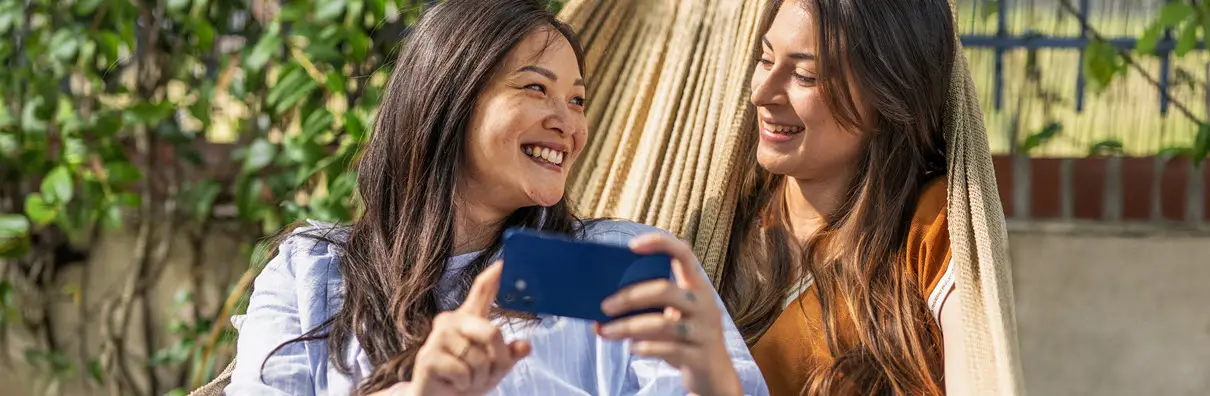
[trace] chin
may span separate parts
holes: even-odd
[[[545,207],[553,206],[563,199],[564,195],[564,188],[560,187],[558,188],[551,188],[534,190],[529,192],[529,197],[534,204]]]
[[[758,165],[770,173],[777,175],[785,175],[792,172],[792,161],[784,155],[762,152],[764,150],[758,150],[756,158]]]

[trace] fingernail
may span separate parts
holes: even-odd
[[[617,326],[607,325],[600,326],[600,335],[604,337],[614,337],[618,331]]]
[[[613,311],[617,309],[618,301],[612,298],[608,298],[602,302],[601,307],[602,311],[607,315],[613,315]]]

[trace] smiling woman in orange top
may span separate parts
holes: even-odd
[[[732,229],[732,240],[719,290],[774,394],[879,394],[929,395],[964,389],[961,354],[944,352],[961,350],[961,311],[944,303],[954,288],[946,214],[944,108],[956,47],[951,9],[945,0],[791,0],[774,2],[751,80],[751,101],[756,107],[759,125],[756,160],[746,178]]]

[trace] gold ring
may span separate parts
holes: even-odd
[[[471,348],[472,344],[470,340],[467,340],[465,347],[464,347],[458,355],[459,360],[464,360],[465,357]]]

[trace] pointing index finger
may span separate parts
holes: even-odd
[[[498,291],[502,270],[502,261],[498,260],[485,269],[476,277],[464,303],[458,309],[463,312],[486,318],[489,313]]]

